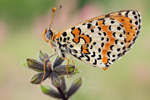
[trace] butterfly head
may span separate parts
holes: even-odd
[[[44,33],[43,34],[43,39],[47,42],[48,42],[54,38],[54,36],[55,32],[51,29],[45,29]]]

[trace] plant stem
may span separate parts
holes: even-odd
[[[68,100],[68,97],[67,99],[64,93],[60,87],[57,88],[57,89],[59,92],[62,98],[62,100]]]

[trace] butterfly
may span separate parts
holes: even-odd
[[[51,27],[50,27],[44,31],[43,35],[44,41],[49,42],[56,53],[56,55],[65,59],[68,60],[68,64],[70,59],[66,57],[70,56],[70,55],[80,60],[86,64],[91,66],[104,68],[103,69],[105,70],[112,64],[128,52],[135,42],[136,41],[141,29],[141,13],[135,10],[123,10],[96,17],[92,18],[70,27],[57,33],[57,32],[51,29]],[[54,11],[57,9],[53,7],[53,14],[54,16]]]

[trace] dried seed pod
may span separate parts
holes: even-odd
[[[52,97],[60,99],[61,97],[59,93],[57,91],[46,85],[43,85],[42,84],[41,89],[43,93]]]
[[[81,77],[76,79],[72,82],[72,83],[68,91],[67,96],[69,97],[73,95],[80,87],[82,83],[82,78]]]
[[[52,84],[56,87],[60,87],[61,83],[61,81],[59,77],[56,73],[52,72],[51,75],[51,80]]]
[[[34,70],[38,72],[43,72],[44,70],[43,63],[38,61],[31,58],[28,58],[26,59],[27,65],[29,68]],[[45,70],[48,71],[49,70],[46,66]]]
[[[35,75],[31,78],[30,82],[33,84],[39,84],[42,80],[44,73],[40,73]],[[48,72],[50,71],[46,72],[45,76],[43,80],[43,81],[50,76],[50,72]]]
[[[55,72],[59,75],[67,75],[67,65],[59,65],[59,66],[54,68],[54,72]],[[68,74],[72,74],[74,72],[75,68],[75,66],[73,65],[68,65]]]
[[[64,60],[65,59],[61,59],[63,58],[57,56],[54,63],[53,64],[53,68],[54,68],[62,64]]]
[[[39,57],[42,62],[47,58],[50,56],[48,54],[41,51],[40,50]]]

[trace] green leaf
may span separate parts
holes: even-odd
[[[24,67],[28,68],[27,63],[26,61],[25,61],[21,63]]]
[[[31,78],[30,82],[33,84],[40,84],[40,83],[42,80],[44,73],[40,73],[35,75]],[[50,76],[50,72],[46,72],[45,76],[43,80],[43,81]]]
[[[80,78],[82,77],[75,79],[71,85],[69,89],[67,94],[68,98],[74,94],[80,87],[82,83],[82,78]]]
[[[51,79],[52,83],[56,88],[59,87],[60,87],[61,83],[61,81],[57,74],[53,72],[51,74]]]
[[[60,99],[61,97],[59,93],[57,91],[46,85],[43,85],[42,84],[41,89],[43,93],[52,97]]]
[[[44,70],[44,68],[43,63],[33,59],[29,58],[26,59],[28,67],[38,72],[43,72]],[[46,71],[50,71],[49,70],[46,66],[45,69]]]

